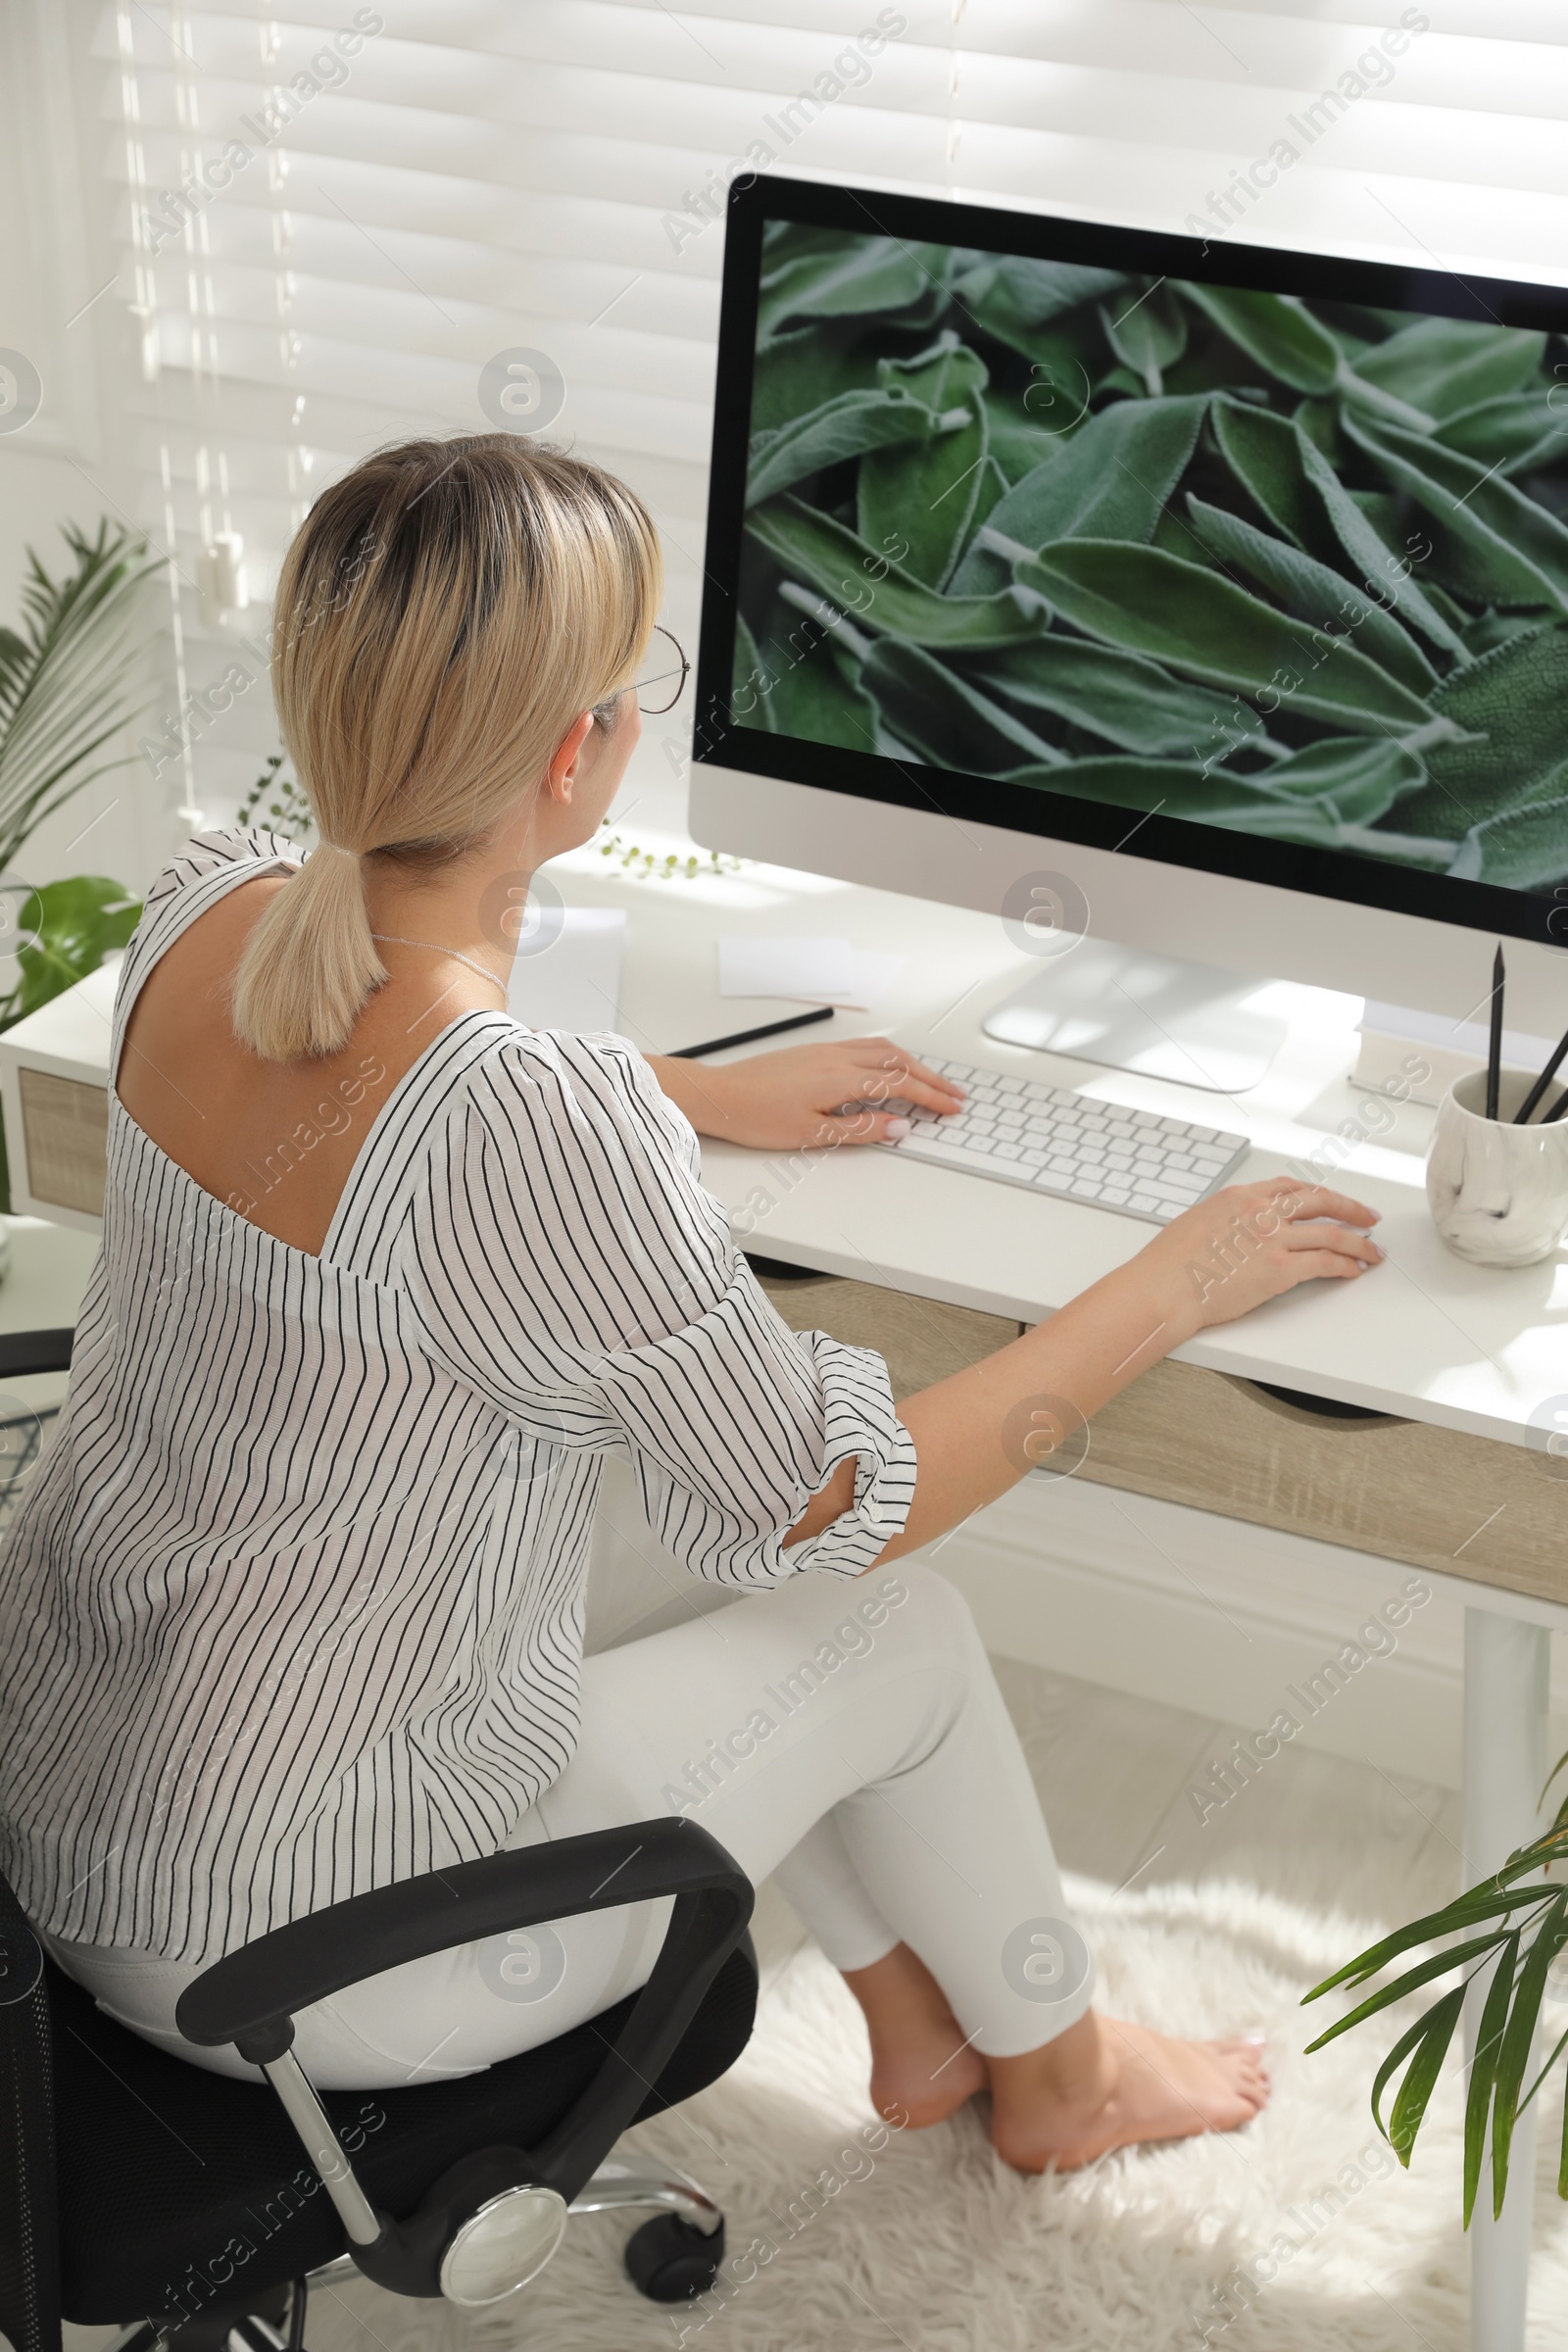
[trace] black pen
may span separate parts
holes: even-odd
[[[794,1016],[675,1051],[666,1058],[691,1058],[774,1036],[832,1018],[838,1008],[832,1005],[823,1005]]]
[[[1561,1040],[1526,1098],[1520,1109],[1515,1115],[1514,1123],[1527,1123],[1563,1061],[1568,1055],[1568,1031]],[[1547,1113],[1548,1119],[1555,1114]]]
[[[1504,962],[1500,941],[1495,951],[1492,997],[1489,1051],[1486,1081],[1485,1115],[1490,1120],[1497,1119],[1501,1054],[1504,984]]]

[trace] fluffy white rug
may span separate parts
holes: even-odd
[[[644,2152],[683,2164],[718,2196],[728,2213],[729,2274],[721,2292],[675,2313],[641,2300],[618,2270],[626,2220],[576,2222],[555,2263],[517,2301],[475,2323],[349,2287],[335,2310],[313,2307],[312,2352],[344,2340],[351,2312],[388,2352],[631,2352],[687,2345],[709,2352],[881,2352],[900,2344],[924,2352],[1160,2352],[1209,2341],[1240,2352],[1466,2352],[1468,2253],[1458,2226],[1461,2082],[1454,2056],[1408,2176],[1395,2168],[1366,2109],[1369,2081],[1396,2029],[1365,2028],[1309,2060],[1300,2054],[1330,2004],[1299,2010],[1299,1994],[1378,1933],[1378,1921],[1304,1909],[1234,1883],[1119,1895],[1080,1880],[1070,1890],[1102,1952],[1102,2005],[1177,2033],[1268,2030],[1276,2088],[1271,2108],[1248,2132],[1117,2155],[1080,2176],[1026,2180],[996,2162],[972,2108],[942,2128],[875,2142],[858,2011],[821,1956],[808,1944],[773,1973],[751,2049],[725,2082],[635,2136]],[[1568,2340],[1568,2212],[1551,2194],[1562,2103],[1560,2076],[1544,2113],[1530,2343],[1539,2352]]]

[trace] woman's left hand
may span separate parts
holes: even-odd
[[[780,1150],[894,1140],[908,1129],[906,1120],[882,1105],[910,1103],[942,1113],[954,1113],[963,1105],[963,1091],[883,1037],[867,1037],[840,1042],[801,1045],[718,1066],[650,1055],[659,1083],[700,1133],[755,1148]]]

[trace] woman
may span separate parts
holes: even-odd
[[[316,502],[280,580],[273,670],[280,723],[320,833],[308,859],[272,836],[201,836],[158,878],[124,965],[117,1007],[104,1244],[81,1313],[64,1426],[16,1524],[0,1575],[0,1780],[10,1875],[60,1962],[139,2033],[232,2073],[242,2062],[178,2043],[173,2004],[204,1964],[280,1922],[372,1886],[499,1849],[682,1809],[700,1817],[755,1880],[774,1871],[865,2011],[876,2106],[928,2125],[989,2088],[994,2144],[1016,2167],[1081,2164],[1113,2145],[1245,2124],[1267,2097],[1260,2053],[1246,2040],[1187,2043],[1100,2018],[1028,1772],[966,1610],[949,1586],[906,1556],[1004,1492],[1029,1464],[1014,1434],[1047,1397],[1090,1414],[1176,1343],[1310,1278],[1355,1278],[1379,1258],[1367,1208],[1274,1180],[1199,1204],[1044,1326],[895,1410],[879,1357],[782,1326],[697,1178],[696,1131],[773,1148],[890,1134],[889,1091],[944,1112],[957,1092],[881,1040],[778,1053],[720,1069],[642,1056],[621,1039],[535,1033],[506,1011],[514,909],[537,866],[593,836],[639,737],[636,693],[662,591],[655,529],[629,490],[593,466],[499,436],[413,444],[372,456]],[[504,1936],[391,1972],[302,2016],[296,2047],[318,2082],[367,2086],[473,2070],[559,2034],[645,1981],[667,1910],[655,1904],[562,1921],[514,1953]],[[597,1485],[609,1454],[631,1465],[652,1529],[691,1571],[757,1597],[583,1662],[581,1601]],[[1204,1288],[1189,1271],[1244,1220],[1236,1272]]]

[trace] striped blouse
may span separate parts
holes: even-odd
[[[204,1191],[137,1127],[111,1093],[105,1232],[77,1325],[68,1405],[0,1558],[0,1858],[32,1921],[54,1936],[200,1964],[293,1917],[404,1877],[494,1852],[571,1757],[577,1735],[585,1573],[603,1460],[628,1461],[651,1527],[695,1575],[737,1587],[764,1588],[808,1568],[858,1573],[905,1523],[915,1463],[879,1356],[784,1326],[734,1247],[722,1208],[701,1186],[696,1136],[624,1039],[537,1033],[507,1014],[470,1010],[448,1025],[396,1085],[370,1125],[318,1257],[275,1240]],[[162,952],[227,890],[300,854],[274,835],[203,833],[156,881],[119,982],[114,1055],[139,986]],[[818,1536],[783,1551],[781,1538],[842,1460],[857,1457],[854,1505]]]

